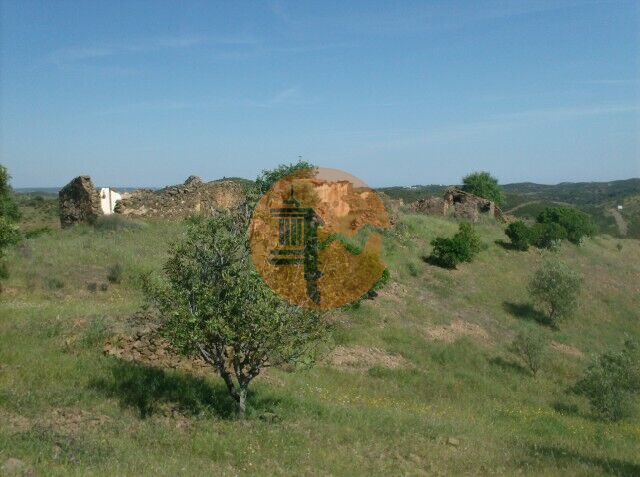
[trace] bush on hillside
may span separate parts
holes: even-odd
[[[498,180],[492,176],[489,172],[484,171],[480,172],[475,172],[468,175],[463,178],[463,184],[462,189],[467,192],[492,201],[500,206],[504,203],[504,198],[501,190],[498,184]]]
[[[537,247],[543,249],[549,249],[553,250],[558,249],[563,239],[567,238],[567,233],[563,226],[556,223],[536,223],[531,229],[531,243]]]
[[[557,224],[563,227],[566,232],[566,238],[574,244],[580,244],[585,237],[592,237],[596,233],[596,228],[589,215],[581,211],[574,208],[557,206],[558,207],[548,207],[538,215],[537,222],[543,224]]]
[[[431,242],[433,249],[430,259],[437,264],[443,267],[452,269],[462,262],[471,262],[474,257],[480,250],[481,245],[479,237],[470,224],[465,222],[460,224],[458,232],[451,238],[446,238],[438,237]]]
[[[21,234],[19,229],[15,223],[20,217],[18,207],[13,198],[13,192],[9,183],[10,177],[7,170],[4,166],[0,165],[0,279],[6,279],[8,276],[8,268],[4,260],[5,251],[7,247],[17,244],[21,239]]]
[[[542,332],[534,328],[531,328],[519,333],[511,344],[511,351],[519,357],[525,364],[535,377],[541,367],[545,357],[547,349],[547,342]]]
[[[532,239],[532,231],[523,221],[519,220],[509,224],[504,232],[509,238],[515,249],[524,251],[528,250]]]
[[[557,326],[558,321],[570,316],[576,305],[581,286],[581,279],[576,273],[563,263],[556,260],[547,260],[535,271],[528,284],[529,293],[535,304],[545,312],[552,326]]]
[[[13,191],[9,183],[11,177],[8,172],[7,168],[0,164],[0,216],[11,222],[17,222],[20,218],[20,213],[17,205],[14,199]]]
[[[109,283],[116,284],[120,284],[122,280],[123,270],[122,266],[118,262],[108,269],[107,275],[107,279]]]
[[[630,414],[632,410],[634,397],[640,395],[640,348],[637,342],[628,339],[621,351],[609,351],[604,353],[591,363],[574,389],[577,393],[586,397],[589,401],[594,411],[604,419],[616,421]]]

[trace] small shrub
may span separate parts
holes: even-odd
[[[589,215],[581,211],[574,208],[557,206],[558,207],[548,207],[538,216],[537,221],[542,224],[557,224],[566,230],[566,238],[571,242],[575,244],[580,244],[584,237],[592,237],[596,233],[596,228]]]
[[[107,278],[108,282],[114,284],[120,284],[122,279],[123,271],[122,266],[118,263],[108,268]]]
[[[552,326],[557,326],[558,320],[568,317],[575,308],[581,285],[581,279],[577,274],[564,264],[556,260],[546,260],[535,272],[531,278],[528,285],[529,292],[533,300],[546,314]]]
[[[18,227],[14,224],[4,218],[0,216],[0,254],[7,247],[12,245],[16,245],[21,239],[21,235]]]
[[[623,247],[622,243],[617,243],[616,246],[616,250],[617,248],[618,252],[621,252],[623,248]]]
[[[45,280],[45,284],[48,289],[53,290],[59,290],[64,289],[65,285],[64,281],[57,277],[47,277]]]
[[[420,274],[420,267],[413,262],[408,262],[407,267],[408,271],[411,276],[416,277]]]
[[[574,390],[577,394],[585,396],[589,401],[593,410],[601,417],[608,420],[616,421],[632,413],[634,396],[640,395],[640,350],[636,341],[626,340],[622,351],[609,351],[601,355],[593,362],[589,366],[580,380],[575,386]]]
[[[518,250],[524,251],[528,250],[531,243],[532,235],[531,229],[523,221],[519,220],[509,224],[505,231],[505,233],[511,241],[514,247]]]
[[[471,262],[474,256],[480,251],[481,247],[480,241],[478,236],[469,223],[460,223],[459,230],[452,238],[446,238],[438,237],[431,242],[433,249],[430,259],[437,264],[445,268],[455,268],[460,262]]]
[[[87,347],[92,347],[102,345],[109,333],[110,328],[106,318],[101,316],[92,319],[89,322],[81,342]]]
[[[96,282],[89,282],[87,285],[87,290],[93,293],[94,293],[97,291],[98,285]]]
[[[109,286],[109,284],[107,283],[101,283],[100,286],[100,290],[104,292],[106,292],[108,290]]]
[[[541,367],[545,357],[547,348],[547,343],[544,335],[538,330],[531,328],[519,333],[511,344],[511,351],[519,357],[525,364],[535,377],[538,371]]]
[[[556,223],[536,223],[531,230],[531,240],[534,245],[539,248],[544,249],[557,250],[562,242],[567,236],[566,230],[560,225]]]

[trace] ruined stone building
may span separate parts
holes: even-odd
[[[450,216],[468,220],[472,222],[477,222],[482,215],[500,220],[504,220],[502,212],[498,206],[493,202],[487,199],[466,192],[456,187],[448,187],[445,191],[442,197],[434,197],[421,199],[413,203],[410,207],[412,211],[431,215]]]
[[[114,213],[134,217],[179,218],[198,213],[207,214],[217,209],[227,209],[239,205],[244,198],[244,189],[238,181],[226,180],[203,182],[199,177],[191,176],[182,184],[163,188],[158,190],[144,189],[120,193],[110,188],[102,188],[98,191],[94,186],[89,176],[78,176],[59,191],[60,213],[60,220],[63,228],[77,223],[93,223],[97,217]]]

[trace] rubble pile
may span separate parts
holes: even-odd
[[[200,375],[206,375],[213,373],[213,368],[200,357],[194,357],[190,358],[179,355],[172,349],[170,343],[160,335],[157,324],[148,324],[130,334],[118,334],[106,341],[103,347],[104,353],[121,359],[159,368],[172,368]]]
[[[124,193],[122,199],[116,207],[116,212],[123,215],[165,218],[181,218],[193,214],[208,214],[218,209],[230,209],[240,204],[244,198],[244,193],[242,185],[236,181],[230,180],[223,180],[208,182],[203,182],[198,176],[190,176],[183,184],[164,188],[159,190],[142,189],[129,193]]]

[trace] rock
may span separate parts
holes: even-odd
[[[447,444],[452,446],[457,447],[460,445],[460,440],[454,437],[448,437],[446,442]]]
[[[100,196],[98,192],[95,188],[89,176],[78,176],[71,181],[59,191],[60,221],[63,228],[82,223],[93,223],[99,216],[103,214],[100,202]]]
[[[185,180],[184,185],[187,186],[197,186],[204,183],[200,177],[193,175],[191,175]]]
[[[0,474],[10,476],[18,475],[23,476],[30,476],[34,475],[33,470],[23,461],[19,459],[15,458],[8,458],[0,468],[1,471]]]

